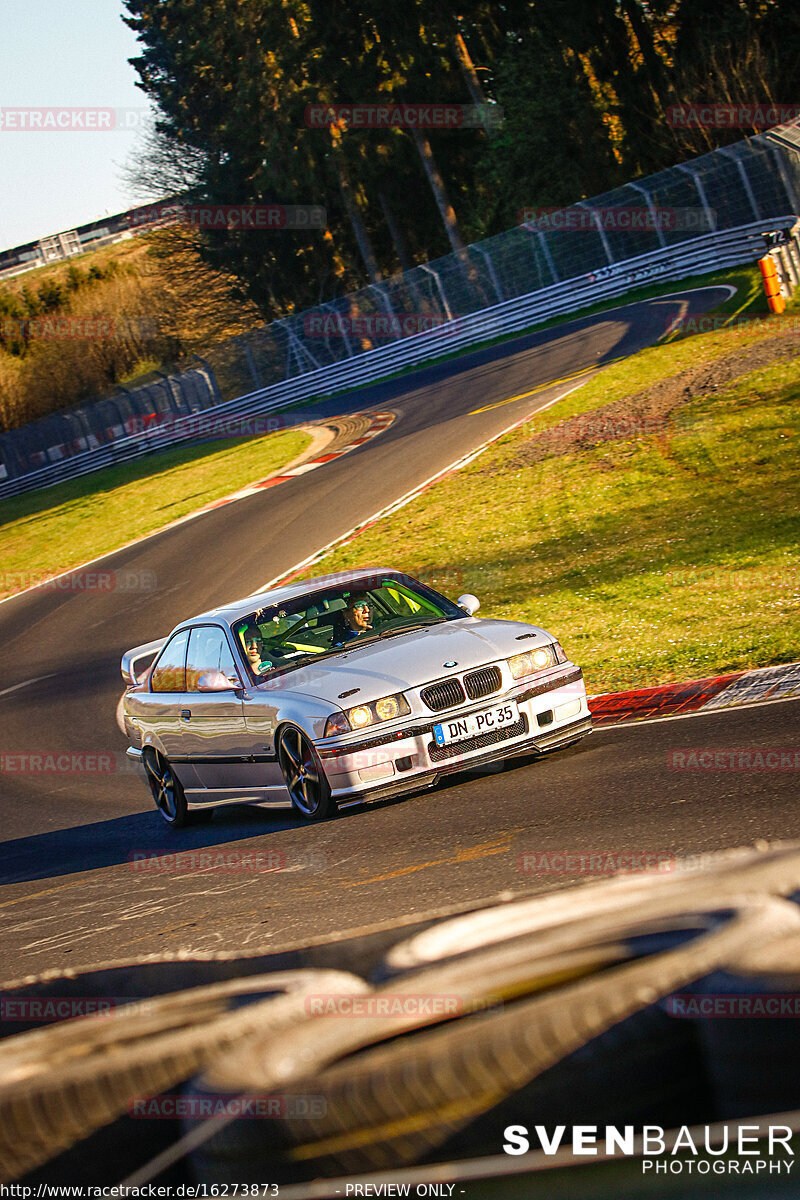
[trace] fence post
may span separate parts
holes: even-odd
[[[448,322],[454,319],[440,278],[438,274],[433,268],[426,264],[420,264],[419,268],[432,276],[436,284],[445,312]]]
[[[689,175],[693,182],[698,193],[708,225],[708,232],[716,232],[717,226],[715,215],[708,202],[706,191],[701,177],[687,164],[677,164],[677,169],[682,171]]]
[[[501,288],[489,251],[478,243],[471,247],[471,248],[479,253],[484,260],[486,264],[488,274],[493,286],[499,303],[504,303],[505,297]]]
[[[786,168],[782,147],[772,141],[768,141],[768,145],[778,165],[779,172],[789,201],[793,208],[795,213],[800,214],[800,203],[797,192]]]
[[[627,186],[640,194],[644,197],[649,211],[654,222],[655,231],[661,248],[666,248],[666,243],[651,195],[647,189],[640,185],[635,183],[629,183]]]
[[[573,207],[580,207],[589,212],[592,219],[592,222],[600,237],[608,264],[611,265],[615,261],[606,232],[602,226],[602,222],[598,213],[594,210],[584,201],[579,201]]]
[[[293,353],[298,369],[297,374],[303,374],[304,370],[301,355],[305,355],[308,360],[313,364],[312,369],[319,369],[322,364],[298,338],[291,323],[293,318],[276,319],[273,323],[280,326],[284,329],[287,339],[287,367],[286,378],[290,377],[288,370],[288,348]],[[258,387],[262,386],[259,382]]]
[[[736,154],[732,153],[731,148],[727,147],[720,147],[717,152],[721,155],[735,162],[746,194],[756,220],[761,220],[762,216],[748,177],[747,172],[742,161]]]
[[[194,353],[192,357],[201,363],[207,374],[207,379],[213,394],[217,400],[218,404],[223,404],[223,399],[216,378],[214,370],[206,359]]]
[[[349,339],[344,329],[340,326],[341,335],[347,350],[348,357],[352,357],[354,353]],[[334,302],[332,301],[321,303],[320,307],[328,309],[333,306]],[[334,316],[338,318],[338,313],[334,308]]]
[[[560,283],[561,281],[554,262],[544,231],[538,230],[536,232],[543,255],[553,278],[554,283]]]

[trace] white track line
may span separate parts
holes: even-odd
[[[38,682],[55,677],[55,672],[41,677],[36,677],[20,683],[4,690],[0,692],[0,697],[5,696]]]

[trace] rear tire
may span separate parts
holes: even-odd
[[[155,751],[146,751],[143,760],[151,791],[157,810],[164,821],[173,828],[180,829],[192,824],[206,823],[213,815],[213,809],[205,809],[189,810],[183,788],[168,760]]]

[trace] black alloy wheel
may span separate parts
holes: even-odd
[[[278,759],[293,806],[300,815],[311,821],[321,820],[332,814],[337,808],[331,796],[330,788],[319,759],[311,743],[304,733],[295,726],[287,726],[281,731],[278,742]]]

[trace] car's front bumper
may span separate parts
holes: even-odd
[[[327,739],[316,746],[336,801],[396,794],[433,784],[440,775],[455,773],[515,755],[548,751],[576,740],[591,732],[591,722],[581,670],[570,664],[518,682],[513,688],[457,709],[393,723],[357,740]],[[517,724],[438,747],[433,731],[435,724],[481,711],[508,700],[516,700],[520,716]]]

